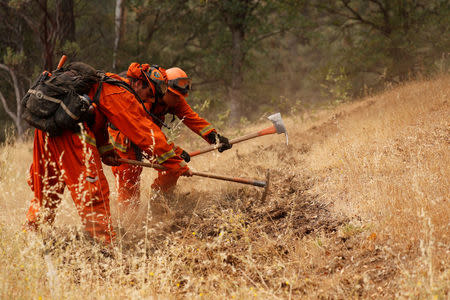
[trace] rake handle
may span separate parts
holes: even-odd
[[[158,164],[152,163],[148,163],[140,161],[133,160],[129,159],[119,158],[118,160],[119,162],[133,165],[137,165],[147,167],[154,168],[160,170],[165,170],[167,169],[163,166]]]
[[[277,133],[275,126],[272,126],[265,129],[263,129],[257,132],[248,134],[241,137],[236,138],[229,141],[230,144],[234,144],[264,135]],[[216,145],[210,146],[203,149],[194,151],[189,153],[191,157],[195,156],[212,151],[221,147],[222,145],[223,144],[218,144]]]
[[[198,176],[209,178],[217,179],[221,180],[234,182],[251,185],[261,187],[266,187],[266,182],[264,181],[249,179],[237,177],[231,177],[215,174],[200,172],[195,171],[191,171],[193,175]]]
[[[192,175],[197,176],[229,181],[245,184],[261,187],[266,187],[267,183],[264,181],[255,180],[251,179],[236,177],[231,177],[215,174],[201,172],[193,171],[191,169]],[[129,164],[133,165],[137,165],[154,168],[160,170],[167,170],[164,166],[158,164],[152,163],[148,163],[134,160],[119,158],[118,161]]]

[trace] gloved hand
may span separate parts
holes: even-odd
[[[104,164],[110,166],[118,166],[122,164],[120,163],[118,159],[120,158],[118,154],[114,151],[116,150],[109,150],[101,155],[101,159]]]
[[[219,152],[223,152],[224,151],[232,148],[232,144],[230,144],[228,138],[224,137],[219,134],[217,136],[220,144],[221,143],[222,144],[218,149]]]
[[[206,135],[206,137],[207,141],[211,144],[216,144],[217,132],[213,131],[212,131]]]
[[[222,136],[216,132],[215,131],[211,131],[206,137],[206,138],[210,144],[215,144],[219,143],[223,144],[218,148],[219,153],[224,151],[232,148],[232,144],[230,144],[228,138]]]
[[[180,153],[180,157],[187,163],[190,162],[190,156],[184,149],[181,154]]]
[[[191,170],[189,169],[186,170],[186,171],[181,174],[181,176],[184,176],[189,177],[193,176],[193,174]]]

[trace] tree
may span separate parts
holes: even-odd
[[[13,121],[17,131],[17,135],[20,137],[23,135],[24,129],[23,123],[21,117],[22,113],[22,109],[21,100],[24,96],[24,92],[21,84],[14,70],[14,68],[0,62],[0,70],[6,72],[5,76],[3,76],[14,91],[14,95],[15,101],[14,105],[9,102],[0,89],[0,100],[4,109],[7,114]],[[23,54],[14,55],[10,49],[8,55],[4,60],[8,62],[12,65],[18,65],[24,58]],[[7,77],[9,74],[9,78]]]
[[[62,46],[66,41],[73,42],[76,40],[75,33],[75,28],[74,5],[73,0],[56,0],[56,17],[58,38]]]
[[[58,0],[55,2],[50,2],[46,0],[40,0],[26,1],[20,0],[9,3],[12,12],[23,21],[39,40],[42,48],[43,64],[44,69],[50,70],[54,69],[55,55],[56,46],[62,47],[65,41],[75,41],[75,23],[73,10],[74,10],[73,0]]]
[[[316,1],[315,5],[320,11],[325,12],[324,20],[327,24],[337,26],[342,34],[344,43],[341,47],[341,54],[340,59],[347,63],[348,70],[352,70],[354,76],[358,76],[362,73],[367,72],[378,74],[380,79],[393,82],[403,81],[411,75],[423,70],[423,66],[444,53],[449,45],[446,37],[449,27],[448,23],[449,5],[448,1],[436,0],[371,0],[367,1],[359,0],[336,0],[334,1]],[[435,31],[430,36],[430,31]]]
[[[130,58],[137,61],[152,63],[167,66],[172,66],[187,57],[185,53],[189,53],[189,47],[193,41],[199,34],[198,15],[196,10],[200,4],[182,0],[176,0],[172,1],[151,1],[147,2],[135,1],[126,1],[127,21],[124,25],[125,37],[122,47],[124,55],[128,56],[127,65]],[[196,18],[196,22],[191,21]]]
[[[250,63],[248,60],[250,52],[255,49],[260,49],[263,41],[269,38],[280,35],[289,29],[291,18],[283,18],[286,11],[282,8],[285,3],[290,1],[231,0],[215,1],[208,1],[209,7],[208,12],[219,21],[215,28],[216,34],[225,38],[221,40],[224,48],[225,60],[229,62],[224,65],[223,74],[226,78],[227,100],[229,104],[230,116],[230,124],[236,124],[240,119],[242,115],[242,108],[245,101],[244,98],[243,88],[245,84],[245,70],[249,68]],[[296,1],[296,6],[302,6],[302,1]]]
[[[231,50],[230,81],[228,87],[229,104],[230,114],[230,120],[231,124],[235,124],[239,121],[241,114],[240,108],[242,83],[244,78],[243,73],[244,60],[248,49],[244,44],[249,26],[254,12],[260,3],[257,1],[246,0],[242,1],[236,0],[228,0],[226,1],[219,1],[214,4],[219,7],[220,15],[230,31],[231,35]]]
[[[113,51],[113,60],[112,67],[115,72],[117,68],[116,63],[117,53],[122,33],[123,22],[124,12],[123,6],[124,2],[123,0],[116,0],[115,15],[115,35]]]
[[[251,51],[262,51],[261,46],[265,40],[287,31],[292,19],[285,17],[289,12],[287,3],[295,2],[295,9],[302,5],[298,1],[240,0],[228,0],[224,1],[212,0],[207,1],[193,0],[192,1],[148,2],[131,1],[127,3],[129,12],[126,26],[127,38],[122,46],[124,53],[132,56],[134,60],[161,64],[168,67],[179,65],[194,78],[194,85],[197,89],[201,86],[203,91],[214,91],[215,95],[213,105],[222,101],[229,110],[230,124],[238,123],[248,103],[246,96],[246,74],[253,62],[249,61],[252,57]]]
[[[73,0],[57,0],[51,8],[46,1],[36,0],[34,1],[0,1],[0,27],[2,34],[0,38],[2,46],[0,53],[2,57],[0,61],[0,76],[5,79],[0,87],[0,99],[5,112],[13,121],[19,137],[24,133],[24,125],[21,119],[22,108],[20,102],[25,93],[23,87],[29,85],[36,69],[42,70],[42,66],[49,71],[53,69],[55,50],[58,46],[62,46],[66,42],[75,42],[75,29]],[[39,60],[39,53],[43,54]]]
[[[33,50],[34,48],[30,42],[31,38],[27,31],[27,27],[21,19],[17,17],[15,9],[10,6],[8,1],[0,1],[0,32],[3,32],[0,36],[0,103],[6,114],[13,122],[16,129],[16,133],[19,137],[23,134],[25,127],[21,119],[21,114],[22,110],[20,102],[24,94],[24,87],[29,83],[28,78],[25,74],[30,70],[27,66],[26,62],[27,58],[25,52],[28,49]],[[33,59],[36,57],[32,56],[29,58]]]

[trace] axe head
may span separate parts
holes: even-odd
[[[288,146],[288,137],[286,128],[281,117],[281,115],[280,113],[276,113],[267,117],[273,124],[276,130],[277,134],[279,134],[284,133],[286,137],[286,143]]]

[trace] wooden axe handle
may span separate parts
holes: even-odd
[[[247,140],[261,136],[269,134],[273,134],[277,132],[275,127],[274,125],[272,126],[261,130],[257,132],[248,134],[241,137],[236,138],[229,141],[230,144],[234,144]],[[194,151],[188,154],[192,157],[195,156],[212,151],[219,148],[222,144],[218,144],[216,145],[210,146],[206,148],[199,150]]]
[[[266,182],[262,181],[244,178],[235,177],[231,177],[220,175],[208,173],[194,171],[190,170],[194,176],[198,176],[216,179],[227,181],[230,181],[239,183],[252,185],[260,187],[266,187]],[[146,167],[149,167],[161,170],[165,170],[167,169],[163,166],[158,164],[152,163],[148,163],[134,160],[119,158],[118,160],[123,163],[125,163],[133,165],[138,165]]]

